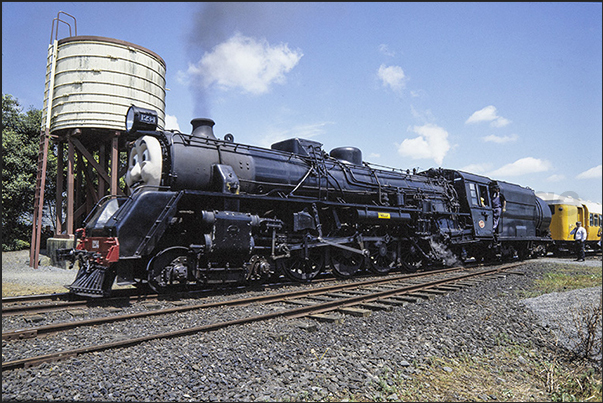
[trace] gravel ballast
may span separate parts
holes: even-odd
[[[548,294],[536,298],[520,299],[518,291],[528,289],[554,262],[543,259],[528,262],[513,271],[522,274],[510,274],[455,292],[385,311],[375,311],[368,317],[346,316],[342,324],[282,319],[225,328],[212,332],[148,342],[125,348],[81,355],[63,362],[44,364],[33,368],[4,371],[2,375],[2,398],[6,400],[149,401],[261,401],[338,400],[352,396],[363,396],[368,399],[375,395],[378,382],[388,373],[401,373],[409,378],[431,357],[453,358],[460,355],[485,356],[502,342],[547,349],[558,343],[571,349],[570,321],[576,308],[600,303],[601,292],[599,288]],[[83,328],[57,336],[73,348],[97,340],[110,341],[100,327]],[[3,362],[20,349],[45,351],[59,341],[50,337],[37,340],[3,342]],[[119,333],[122,337],[134,337],[157,331],[159,318],[134,321]],[[203,323],[205,313],[199,312],[175,315],[171,320],[182,328]],[[3,285],[6,273],[11,272],[11,281],[19,277],[19,271],[30,280],[32,270],[5,263],[3,253]],[[23,318],[3,318],[3,329],[12,327],[10,321]],[[583,263],[602,266],[600,258]],[[225,311],[221,314],[227,318],[237,312]],[[248,307],[240,309],[270,309],[265,307]],[[312,322],[313,327],[301,326]]]

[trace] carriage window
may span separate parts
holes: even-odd
[[[590,226],[594,226],[595,225],[594,222],[594,214],[591,213],[590,216],[590,220],[589,224]]]

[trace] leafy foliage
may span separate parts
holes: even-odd
[[[2,245],[3,251],[27,248],[31,238],[31,215],[33,211],[34,199],[37,171],[37,164],[42,116],[42,111],[32,107],[25,113],[17,100],[8,94],[2,94]],[[53,153],[49,152],[46,187],[45,192],[45,201],[53,199],[54,181],[48,179],[56,177],[56,158]]]

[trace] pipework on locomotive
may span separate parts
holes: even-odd
[[[461,264],[469,260],[488,261],[535,257],[545,252],[550,238],[548,229],[551,218],[549,207],[530,189],[502,181],[496,182],[508,202],[496,235],[493,231],[493,214],[490,178],[459,171],[440,168],[419,172],[381,167],[363,161],[361,149],[353,147],[338,147],[326,153],[319,142],[296,137],[273,144],[270,149],[235,142],[231,133],[219,140],[213,133],[214,122],[210,119],[193,119],[191,134],[157,129],[157,116],[154,111],[131,106],[126,116],[126,133],[132,145],[125,179],[130,191],[129,197],[106,197],[99,202],[78,232],[78,243],[75,249],[58,251],[60,255],[80,265],[75,280],[69,287],[71,293],[96,297],[109,295],[113,284],[148,285],[158,292],[165,293],[217,284],[266,282],[282,276],[305,283],[327,270],[344,279],[364,270],[381,275],[393,270],[414,271],[444,265]]]

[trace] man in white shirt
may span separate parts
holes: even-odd
[[[587,236],[586,228],[582,227],[581,222],[576,222],[576,227],[569,233],[574,235],[574,238],[576,242],[576,249],[577,257],[576,261],[585,261],[585,243]]]

